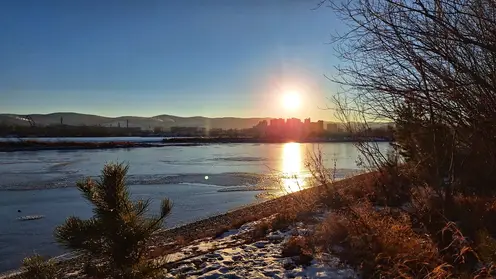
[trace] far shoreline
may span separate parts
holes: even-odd
[[[392,142],[392,139],[384,138],[318,138],[296,139],[274,138],[251,138],[247,137],[245,138],[239,137],[235,138],[221,137],[193,137],[191,138],[168,138],[163,140],[162,143],[185,143],[208,144],[220,144],[225,143],[229,144],[234,143],[290,143],[342,143],[365,142]]]
[[[342,143],[367,142],[392,142],[392,139],[382,138],[319,138],[295,140],[285,139],[257,138],[239,138],[207,137],[190,137],[164,138],[160,141],[152,142],[126,141],[124,136],[122,140],[96,141],[64,141],[64,137],[57,138],[57,141],[47,141],[40,137],[36,139],[23,140],[22,138],[14,138],[8,141],[0,141],[0,152],[33,151],[64,150],[70,151],[75,150],[99,149],[136,148],[170,147],[175,146],[199,146],[213,144],[271,144],[298,143]]]

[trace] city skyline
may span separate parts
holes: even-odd
[[[65,1],[49,0],[42,3],[38,1],[8,1],[0,3],[0,16],[3,27],[0,33],[3,42],[0,46],[0,94],[2,98],[0,112],[25,114],[69,111],[108,116],[132,115],[149,116],[163,114],[216,117],[226,116],[239,117],[305,117],[333,119],[332,113],[320,109],[328,104],[328,99],[337,89],[324,75],[332,75],[337,62],[332,46],[327,44],[331,39],[330,34],[344,27],[328,8],[314,9],[317,2],[281,1],[213,1],[206,5],[201,1],[148,1],[136,3],[128,1]],[[284,105],[284,93],[297,90],[301,96],[301,104],[297,110],[289,110]]]

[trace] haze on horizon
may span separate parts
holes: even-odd
[[[335,91],[335,86],[323,76],[332,74],[337,62],[331,46],[327,44],[331,34],[343,28],[330,9],[322,8],[314,10],[319,0],[230,1],[226,0],[200,1],[114,1],[78,0],[70,1],[54,0],[42,1],[29,0],[25,1],[3,1],[0,5],[0,37],[3,41],[0,45],[0,113],[28,114],[33,113],[74,112],[110,116],[151,116],[163,114],[186,116],[227,117],[293,117],[332,120],[332,112],[321,109]],[[288,106],[286,94],[299,93],[299,103]]]

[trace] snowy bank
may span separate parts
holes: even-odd
[[[198,240],[193,243],[182,248],[175,253],[169,255],[164,259],[173,264],[173,268],[169,269],[164,278],[254,278],[359,278],[358,274],[352,269],[340,263],[339,259],[328,254],[318,255],[306,266],[300,265],[295,257],[282,257],[284,246],[291,237],[307,235],[312,232],[313,228],[301,223],[294,225],[283,231],[270,231],[265,235],[256,240],[249,237],[256,230],[258,225],[274,216],[242,225],[239,229],[229,230],[218,238],[210,238]]]

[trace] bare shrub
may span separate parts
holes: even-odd
[[[477,233],[481,230],[485,230],[492,234],[496,234],[496,198],[488,197],[483,197],[471,195],[470,196],[464,195],[455,195],[452,209],[445,214],[452,220],[456,220],[459,228],[471,239],[475,239]]]
[[[361,268],[365,276],[379,278],[384,276],[393,278],[402,277],[421,278],[428,274],[441,264],[436,244],[431,241],[427,236],[415,233],[412,229],[409,216],[403,213],[393,214],[376,210],[369,204],[365,203],[350,207],[349,211],[344,211],[332,214],[319,226],[315,235],[315,243],[326,251],[330,250],[338,254],[347,261]]]
[[[281,252],[281,257],[291,257],[296,265],[309,265],[313,259],[313,252],[312,247],[309,242],[309,238],[302,236],[293,236],[285,242]]]
[[[469,194],[477,193],[486,194],[494,193],[496,179],[493,173],[496,168],[496,81],[495,77],[496,53],[496,6],[492,0],[472,1],[444,0],[394,1],[390,0],[378,1],[365,0],[361,1],[326,1],[349,27],[349,32],[335,38],[336,47],[344,64],[332,80],[342,85],[346,94],[338,94],[333,99],[340,118],[356,131],[366,131],[371,121],[394,121],[396,147],[407,162],[411,163],[429,186],[442,193],[442,197],[448,205],[454,192]],[[365,159],[376,167],[383,156],[360,142]]]
[[[496,239],[486,230],[480,230],[477,234],[476,239],[477,245],[476,250],[481,259],[486,263],[496,263]]]
[[[254,229],[250,232],[250,234],[251,240],[255,241],[262,238],[265,238],[267,234],[271,229],[271,226],[269,222],[267,221],[262,221],[255,225]]]
[[[401,164],[400,159],[398,154],[394,152],[389,152],[387,158],[378,168],[378,173],[375,177],[372,188],[374,189],[374,198],[373,202],[379,205],[388,206],[400,206],[409,201],[410,199],[410,189],[412,186],[412,182],[406,173],[407,166]]]
[[[357,142],[356,146],[361,152],[363,166],[376,173],[374,181],[360,188],[340,189],[330,187],[326,198],[335,210],[332,225],[322,226],[319,238],[327,247],[336,241],[345,245],[344,256],[359,266],[363,266],[370,276],[411,278],[490,277],[494,268],[492,262],[493,240],[496,234],[495,205],[496,181],[496,77],[496,6],[493,0],[470,1],[442,0],[395,1],[391,0],[360,0],[356,1],[321,1],[332,7],[349,28],[347,33],[336,37],[335,42],[343,63],[331,80],[341,84],[344,91],[332,97],[338,117]],[[394,160],[380,151],[377,144],[364,142],[362,137],[370,131],[371,122],[379,122],[394,124],[395,140],[393,147],[402,160]],[[328,175],[321,167],[316,165],[317,179]],[[379,210],[370,204],[403,208]],[[317,157],[316,164],[323,162]]]
[[[58,278],[57,274],[57,270],[55,264],[52,260],[47,260],[49,261],[44,260],[42,256],[36,254],[32,256],[25,258],[22,263],[22,274],[20,275],[20,279],[56,279]]]
[[[281,212],[276,215],[270,222],[270,228],[273,230],[284,230],[288,228],[291,225],[295,223],[297,219],[297,215],[296,212],[292,212],[286,211],[285,212]]]

